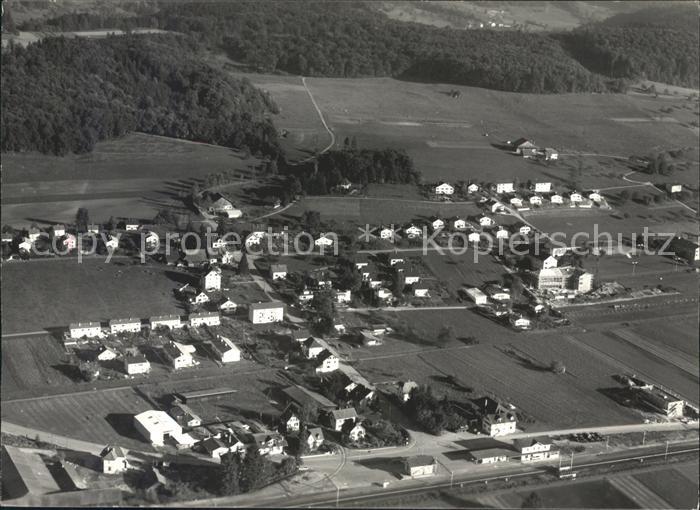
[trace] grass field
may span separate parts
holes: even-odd
[[[230,149],[142,134],[134,133],[122,138],[98,143],[94,151],[88,154],[59,157],[34,153],[3,153],[3,176],[2,207],[3,223],[24,224],[33,221],[49,223],[73,221],[78,207],[87,207],[92,221],[105,221],[111,216],[130,216],[142,218],[152,218],[160,207],[182,206],[177,193],[189,190],[194,182],[213,172],[235,169],[247,172],[258,162],[253,158],[244,161],[237,152]]]
[[[590,332],[566,336],[570,344],[582,347],[595,356],[601,362],[605,361],[618,366],[618,373],[625,373],[630,372],[642,378],[647,378],[653,383],[660,384],[676,392],[691,402],[698,403],[698,377],[687,373],[669,362],[650,352],[617,337],[606,334],[602,331],[590,331]]]
[[[114,318],[138,317],[145,318],[149,316],[184,312],[172,293],[174,289],[190,279],[188,275],[164,266],[134,265],[124,259],[114,259],[107,265],[104,260],[86,259],[80,265],[76,259],[50,259],[3,265],[2,293],[5,297],[2,308],[3,321],[2,334],[39,330],[43,328],[66,327],[71,322],[104,321]]]
[[[643,418],[637,412],[620,406],[598,390],[617,385],[611,377],[621,371],[614,363],[593,357],[585,349],[562,338],[561,333],[532,334],[514,332],[469,311],[417,311],[382,315],[390,319],[394,318],[413,327],[416,334],[414,341],[388,338],[383,346],[359,348],[353,351],[353,358],[358,360],[358,369],[374,383],[410,379],[429,384],[460,399],[489,394],[512,403],[533,419],[533,423],[523,424],[528,431],[611,424],[639,423]],[[437,347],[436,337],[443,325],[452,325],[457,339],[441,349]],[[566,375],[556,375],[547,368],[553,360],[562,361],[568,369]],[[472,388],[474,392],[466,394],[445,381],[445,376],[455,376],[462,386]],[[465,346],[458,338],[472,336],[479,340],[479,345]],[[577,402],[577,406],[571,407],[571,401]]]
[[[279,218],[298,218],[307,210],[320,211],[322,221],[333,219],[359,226],[368,223],[373,226],[393,223],[399,225],[413,221],[419,221],[425,223],[430,216],[437,215],[441,217],[461,216],[462,217],[479,214],[480,210],[473,203],[445,203],[393,198],[315,197],[307,197],[281,214]]]
[[[659,471],[642,473],[633,476],[634,478],[660,496],[671,505],[671,508],[691,508],[697,504],[697,469],[695,470],[696,476],[694,484],[677,469],[668,469]]]
[[[133,427],[133,415],[154,407],[132,388],[118,390],[95,392],[89,391],[82,393],[45,399],[10,402],[3,402],[3,419],[12,423],[101,444],[114,444],[129,448],[136,448],[149,451],[151,446],[141,438]]]
[[[444,256],[434,252],[430,252],[424,258],[428,267],[437,279],[447,284],[451,292],[455,293],[464,286],[480,286],[486,282],[496,280],[500,282],[505,271],[491,256],[481,254],[475,259],[471,250],[462,255],[451,254],[447,251]]]
[[[31,388],[45,386],[56,386],[71,383],[71,379],[65,373],[58,369],[65,357],[65,352],[57,340],[47,335],[42,336],[2,340],[2,398],[14,394],[18,391],[23,391]]]

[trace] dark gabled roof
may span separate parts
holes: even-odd
[[[289,398],[298,404],[303,406],[305,403],[309,402],[317,405],[322,409],[333,409],[337,407],[337,405],[322,395],[318,393],[298,385],[293,385],[282,390]]]
[[[122,448],[118,446],[107,446],[101,453],[100,455],[103,459],[108,460],[116,460],[120,458],[125,458],[126,454]]]
[[[522,448],[531,446],[538,443],[541,444],[547,444],[551,445],[553,443],[551,439],[547,436],[538,436],[538,437],[519,439],[514,440],[513,445],[516,449],[521,450]]]
[[[512,457],[516,453],[512,450],[504,448],[488,448],[486,449],[469,451],[469,455],[475,459],[482,459],[495,457],[500,456]]]
[[[309,435],[311,435],[318,439],[324,439],[324,436],[322,428],[318,427],[313,427],[315,428],[309,428],[308,431]]]
[[[201,442],[203,448],[210,454],[219,448],[226,448],[226,445],[220,440],[214,437],[210,437]]]
[[[320,363],[333,356],[335,356],[332,352],[327,349],[324,349],[317,357],[317,361]]]
[[[134,356],[126,356],[124,359],[126,364],[136,364],[147,363],[148,361],[146,357],[142,355],[136,355]]]

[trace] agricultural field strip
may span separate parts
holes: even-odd
[[[641,371],[638,367],[634,367],[629,365],[617,358],[571,335],[563,335],[563,338],[589,352],[595,356],[610,363],[614,366],[619,367],[624,372],[632,374],[636,374],[644,378],[647,382],[652,383],[664,389],[664,385],[660,385],[656,383],[654,378]],[[688,395],[680,395],[684,398],[694,404],[698,405],[698,399],[697,395],[690,399]]]
[[[615,329],[609,332],[609,333],[642,349],[672,364],[696,378],[698,377],[698,364],[688,361],[687,356],[673,348],[665,345],[657,345],[651,342],[639,335],[631,331],[623,329]]]
[[[610,483],[642,508],[671,508],[672,506],[662,498],[633,477],[633,475],[623,475],[610,478]]]

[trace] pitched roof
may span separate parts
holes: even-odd
[[[134,356],[126,356],[124,359],[126,364],[135,364],[148,363],[148,361],[146,357],[142,355],[136,355]]]
[[[287,265],[283,264],[272,264],[269,269],[273,272],[287,272]]]
[[[553,443],[549,436],[539,436],[538,437],[518,439],[514,440],[513,445],[516,449],[521,450],[522,448],[531,446],[535,444],[547,444],[551,445]]]
[[[118,446],[113,447],[108,445],[101,453],[100,455],[103,459],[108,460],[116,460],[120,458],[125,458],[126,454],[122,448]]]
[[[486,449],[469,451],[469,455],[478,460],[488,458],[504,456],[507,457],[511,457],[514,455],[514,451],[509,449],[503,448],[488,448]]]
[[[303,405],[308,402],[314,403],[323,409],[332,409],[337,407],[337,405],[322,395],[318,393],[298,385],[293,385],[282,390],[290,399],[301,405]]]

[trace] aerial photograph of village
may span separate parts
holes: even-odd
[[[2,0],[0,139],[1,161],[1,482],[3,507],[122,507],[698,509],[700,389],[699,349],[700,5],[698,1]]]

